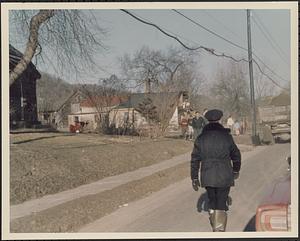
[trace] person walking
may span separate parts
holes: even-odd
[[[241,132],[241,126],[238,120],[237,119],[233,125],[233,134],[237,136],[239,136]]]
[[[194,137],[194,130],[192,126],[192,119],[188,119],[188,125],[187,138],[185,139],[192,141]]]
[[[201,133],[206,123],[206,121],[204,117],[199,114],[201,113],[197,112],[196,111],[196,116],[194,117],[192,121],[192,125],[194,132],[194,139],[196,139]]]
[[[246,134],[247,128],[247,122],[245,117],[242,118],[241,127],[241,133],[242,135]]]
[[[238,178],[241,165],[241,155],[240,151],[234,142],[232,135],[230,133],[230,129],[223,127],[219,122],[224,113],[220,110],[214,109],[206,112],[205,116],[209,123],[204,128],[202,132],[196,139],[191,156],[191,173],[192,187],[197,192],[200,186],[205,188],[207,192],[209,201],[209,217],[210,223],[214,232],[225,231],[227,222],[227,215],[226,211],[228,210],[227,202],[230,198],[229,197],[230,188],[234,185],[234,180]],[[201,177],[199,182],[199,176],[200,162],[201,164]]]
[[[181,119],[180,123],[182,136],[185,140],[186,139],[188,130],[188,117],[187,113],[183,113],[185,114],[182,117],[181,115]]]
[[[231,115],[230,114],[227,120],[227,126],[232,132],[233,130],[234,120],[233,119]]]

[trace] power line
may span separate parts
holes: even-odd
[[[205,13],[219,24],[226,29],[231,33],[236,36],[240,41],[241,39],[241,37],[239,36],[233,31],[224,24],[223,25],[222,21],[219,20],[211,14],[209,13],[205,10],[202,11]],[[253,51],[252,51],[253,56],[254,54],[258,59],[260,58],[253,53],[255,52]],[[254,48],[251,49],[255,50],[254,49]]]
[[[224,24],[219,20],[211,14],[205,10],[203,9],[202,11],[208,16],[211,18],[216,22],[223,27],[229,31],[227,32],[229,32],[234,35],[240,40],[241,40],[241,37],[239,36],[233,31]]]
[[[285,90],[289,90],[288,89],[281,86],[270,77],[266,74],[264,73],[260,66],[255,59],[252,59],[253,61],[256,65],[261,73],[262,74],[267,77],[271,82],[272,80],[272,83],[281,88]]]
[[[218,37],[219,37],[229,43],[235,46],[248,52],[249,51],[245,48],[236,44],[229,40],[214,32],[203,26],[191,19],[186,16],[178,11],[174,10],[172,10],[176,12],[187,19],[195,24],[200,27],[208,31]],[[267,69],[268,69],[275,75],[286,82],[288,82],[287,80],[277,74],[268,66],[262,61],[260,57],[253,52],[253,54],[258,60],[262,62]],[[268,75],[267,77],[270,79],[270,78]],[[261,69],[260,67],[259,69]],[[265,73],[264,75],[266,75]]]
[[[234,57],[227,55],[224,53],[220,54],[216,54],[214,49],[210,48],[200,45],[199,47],[193,48],[190,47],[185,44],[176,36],[174,36],[170,34],[165,31],[160,27],[155,24],[148,22],[144,20],[140,17],[138,17],[135,15],[129,12],[128,10],[120,9],[120,10],[124,12],[141,22],[148,25],[152,26],[156,28],[164,34],[174,39],[178,42],[185,48],[192,51],[203,49],[213,55],[220,57],[224,57],[229,58],[236,62],[246,61],[247,63],[247,60],[243,59],[235,59]]]
[[[271,69],[268,65],[263,62],[263,60],[261,60],[261,58],[254,53],[253,54],[266,68],[276,76],[282,80],[286,82],[290,82],[289,81],[279,75]]]
[[[227,39],[211,30],[207,28],[195,21],[178,11],[179,10],[172,9],[173,11],[187,19],[195,24],[200,27],[214,35],[235,46],[239,48],[247,51],[247,49]]]
[[[176,10],[172,10],[179,14],[193,23],[209,32],[218,37],[233,45],[234,46],[239,48],[243,50],[248,52],[248,49],[237,44],[225,38],[211,30],[205,27],[197,22],[186,16],[180,12]],[[253,54],[259,61],[263,63],[265,67],[269,70],[275,75],[282,80],[286,81],[284,82],[288,82],[287,80],[277,74],[268,66],[262,61],[260,57],[253,52]]]
[[[253,20],[255,24],[259,29],[261,32],[269,42],[270,43],[272,47],[279,56],[280,56],[284,63],[286,63],[288,66],[288,64],[285,59],[285,58],[277,49],[274,45],[272,40],[267,36],[265,32],[261,27],[256,21],[254,17]]]
[[[128,11],[123,9],[119,9],[124,12],[141,22],[148,25],[152,26],[156,28],[166,35],[174,39],[187,49],[192,50],[205,49],[205,47],[201,46],[194,48],[189,47],[186,45],[180,40],[176,37],[169,34],[156,25],[152,23],[144,21],[144,20],[134,15]]]
[[[277,43],[275,38],[273,38],[271,34],[268,30],[268,29],[264,24],[260,17],[253,11],[255,16],[256,16],[258,21],[261,25],[263,29],[264,29],[266,33],[270,38],[272,42],[276,45],[278,49],[281,53],[281,54],[285,55],[285,56],[288,60],[288,57],[285,52],[285,50],[284,52],[278,43]]]
[[[146,21],[139,17],[138,17],[127,10],[123,9],[119,9],[122,11],[139,21],[147,25],[154,27],[160,31],[164,34],[174,39],[182,45],[186,49],[195,51],[196,50],[203,49],[215,56],[220,57],[224,57],[229,58],[236,62],[242,62],[240,61],[249,62],[248,60],[242,59],[235,59],[234,57],[224,54],[225,53],[220,54],[216,54],[214,49],[206,47],[205,47],[201,45],[199,47],[193,48],[189,47],[185,44],[177,37],[172,35],[161,29],[161,27],[157,26],[157,25],[150,22]],[[285,90],[287,90],[288,89],[281,86],[274,80],[261,70],[260,66],[259,65],[256,61],[253,60],[258,67],[261,73],[266,76],[275,84],[275,82],[277,86]]]

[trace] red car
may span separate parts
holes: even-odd
[[[290,207],[291,201],[291,183],[290,166],[291,158],[290,156],[286,159],[289,165],[288,170],[288,174],[280,179],[276,179],[270,187],[266,190],[266,194],[261,202],[257,208],[256,214],[249,222],[244,230],[245,231],[291,231],[291,211]]]

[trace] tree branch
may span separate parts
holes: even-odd
[[[10,73],[9,80],[11,86],[19,76],[24,72],[31,61],[38,45],[38,31],[42,23],[43,23],[48,19],[55,15],[54,10],[41,10],[31,19],[30,24],[30,33],[29,38],[24,55],[20,61]]]

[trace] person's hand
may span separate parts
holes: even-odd
[[[234,172],[233,175],[234,175],[234,179],[238,179],[239,177],[239,172]]]
[[[198,190],[200,186],[200,183],[198,179],[194,179],[193,181],[192,179],[192,186],[195,191],[199,191]]]

